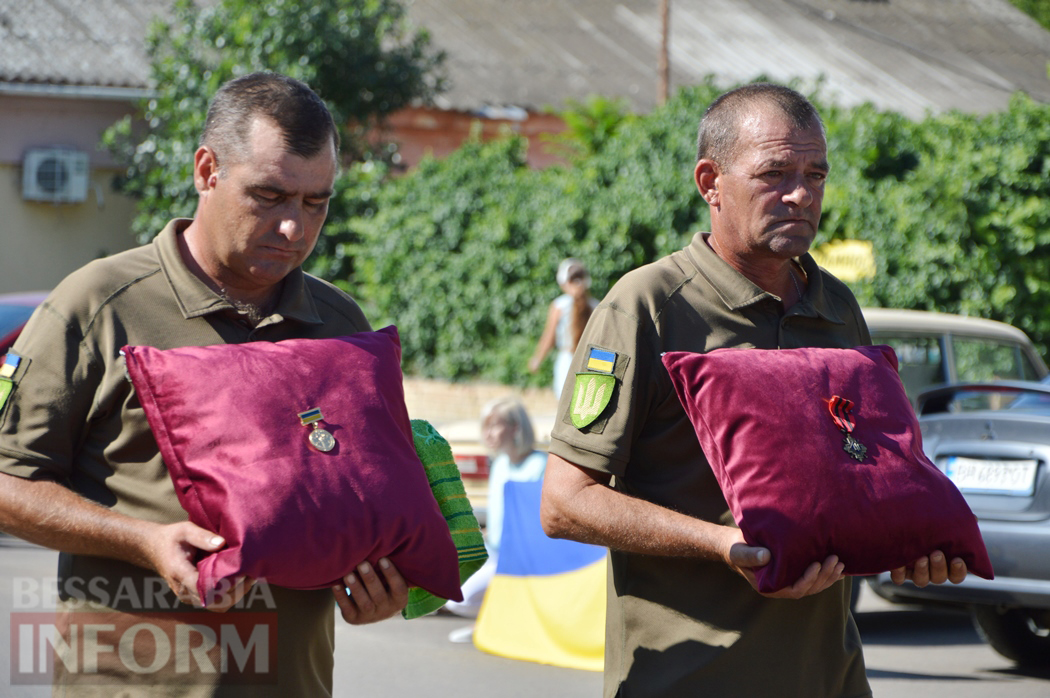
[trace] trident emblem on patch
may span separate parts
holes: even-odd
[[[573,425],[578,428],[582,428],[592,423],[601,413],[610,401],[615,383],[615,379],[611,374],[577,373],[575,383],[570,414]]]

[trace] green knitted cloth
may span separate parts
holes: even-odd
[[[425,468],[432,492],[447,523],[458,554],[461,584],[480,568],[488,557],[479,525],[465,491],[459,472],[448,443],[428,421],[417,419],[411,421],[415,448]],[[408,604],[401,614],[408,620],[429,614],[444,605],[446,600],[414,586],[409,592]]]

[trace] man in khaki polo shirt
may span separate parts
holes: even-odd
[[[543,494],[542,519],[547,533],[611,548],[606,641],[605,696],[626,698],[694,696],[774,696],[778,698],[855,698],[870,696],[858,632],[849,611],[850,589],[837,556],[815,561],[794,585],[769,596],[757,593],[753,569],[769,562],[769,550],[746,546],[659,357],[666,351],[705,352],[724,347],[754,348],[849,347],[871,343],[858,303],[846,286],[817,266],[807,252],[816,235],[828,166],[823,125],[811,103],[791,89],[760,83],[726,93],[711,105],[701,121],[695,183],[711,211],[711,233],[697,233],[685,249],[624,275],[594,312],[576,351],[572,374],[613,376],[609,403],[577,406],[573,390],[563,393],[551,444]],[[965,564],[935,551],[915,564],[915,572],[893,571],[897,583],[910,576],[917,584],[959,582],[966,574]]]
[[[192,170],[200,201],[193,220],[173,220],[151,244],[86,265],[63,281],[30,320],[7,362],[14,386],[0,410],[0,529],[60,551],[58,628],[62,636],[55,664],[55,695],[324,696],[332,693],[335,604],[348,623],[371,623],[397,614],[407,603],[406,582],[385,558],[375,570],[366,563],[331,590],[293,591],[243,580],[219,605],[237,605],[221,615],[197,608],[195,554],[223,547],[222,538],[187,521],[118,352],[125,344],[170,347],[341,336],[371,329],[357,304],[337,287],[303,273],[301,265],[315,245],[327,212],[338,167],[338,131],[325,105],[305,84],[273,73],[257,73],[230,81],[214,97]],[[208,638],[222,647],[223,657],[206,652]],[[224,624],[209,637],[208,623],[218,616]]]

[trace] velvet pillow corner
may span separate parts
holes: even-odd
[[[850,349],[808,348],[784,350],[720,349],[707,353],[667,352],[662,359],[733,515],[749,544],[769,548],[772,562],[755,570],[761,592],[771,592],[793,584],[810,564],[838,554],[848,575],[869,575],[904,566],[936,550],[963,558],[971,572],[989,579],[994,574],[975,518],[958,489],[923,453],[919,424],[899,378],[893,348],[881,345]]]
[[[320,589],[336,584],[364,560],[374,563],[388,556],[407,582],[444,598],[461,599],[458,554],[416,451],[404,398],[397,330],[393,327],[330,339],[300,339],[164,349],[141,346],[124,346],[127,369],[182,504],[192,522],[225,538],[225,547],[198,560],[200,598],[213,599],[234,578],[243,575],[292,589]]]

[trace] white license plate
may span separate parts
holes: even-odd
[[[1015,496],[1032,496],[1034,489],[1038,461],[1033,459],[1019,460],[991,460],[952,456],[945,460],[945,473],[963,492],[1000,494]]]

